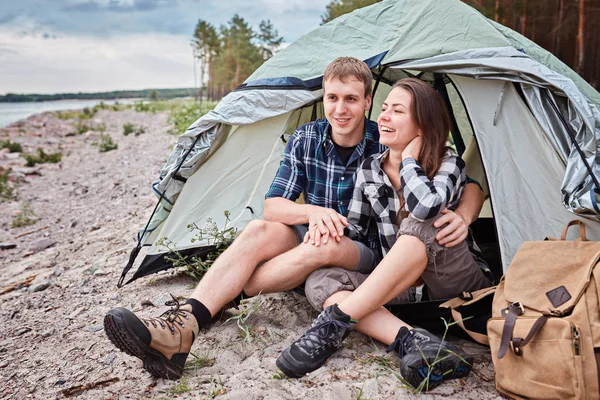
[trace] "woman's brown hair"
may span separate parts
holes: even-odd
[[[396,82],[392,89],[401,88],[408,91],[411,95],[412,99],[411,106],[411,113],[414,121],[421,131],[423,143],[420,154],[417,161],[430,179],[436,174],[441,164],[443,156],[447,148],[446,143],[450,128],[450,122],[447,110],[440,95],[427,83],[415,78],[407,78]]]

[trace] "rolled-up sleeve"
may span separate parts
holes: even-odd
[[[459,193],[466,181],[465,168],[465,163],[461,158],[453,154],[446,156],[443,160],[441,165],[435,176],[430,180],[422,168],[414,158],[407,158],[402,161],[400,174],[404,197],[406,201],[406,207],[413,217],[421,221],[432,218],[439,214],[451,201],[455,193]]]
[[[306,171],[303,157],[304,151],[303,140],[301,132],[297,131],[291,137],[286,146],[283,159],[268,192],[264,198],[282,197],[294,201],[300,196],[306,184]]]

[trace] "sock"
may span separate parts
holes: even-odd
[[[356,324],[358,320],[353,320],[349,315],[345,313],[339,308],[337,304],[332,305],[332,314],[335,319],[343,321],[348,321],[351,323]]]
[[[202,328],[209,325],[212,321],[212,317],[208,309],[200,302],[190,297],[185,304],[191,305],[192,309],[192,313],[196,319],[199,327]]]
[[[243,299],[248,299],[254,297],[254,296],[247,295],[242,289],[242,292],[232,300],[232,302],[235,306],[237,309]]]

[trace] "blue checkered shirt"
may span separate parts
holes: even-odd
[[[360,165],[367,157],[383,151],[387,148],[379,143],[379,133],[376,123],[365,118],[365,138],[357,145],[348,162],[344,165],[336,150],[330,135],[330,123],[326,120],[319,120],[300,126],[291,137],[287,144],[282,162],[265,198],[281,197],[294,201],[303,193],[305,203],[322,207],[333,209],[342,215],[346,216],[355,185],[356,171]],[[378,250],[379,243],[375,226],[374,232],[367,234],[363,241],[367,245],[372,249]]]

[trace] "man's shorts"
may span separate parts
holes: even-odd
[[[435,218],[421,222],[409,216],[402,221],[399,230],[398,236],[407,235],[419,238],[427,247],[428,264],[421,276],[427,289],[428,299],[433,300],[447,299],[457,296],[464,291],[473,291],[493,285],[486,277],[470,252],[466,240],[452,248],[447,248],[438,244],[435,237],[439,229],[434,227]],[[325,300],[338,291],[353,291],[365,281],[369,274],[356,271],[349,271],[339,268],[322,268],[315,271],[307,278],[305,286],[306,297],[314,308],[320,311]],[[418,301],[418,296],[415,288],[411,287],[399,294],[387,304],[389,305],[407,303]]]
[[[372,251],[368,246],[361,242],[353,240],[353,243],[357,246],[360,256],[356,267],[353,272],[358,272],[368,274],[377,266],[380,260],[379,255]],[[307,225],[293,225],[295,226],[290,226],[296,234],[298,242],[298,244],[303,244],[305,235],[308,231]]]

